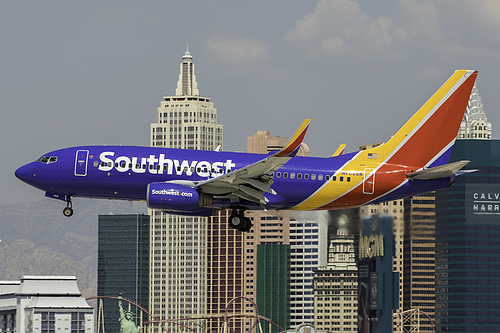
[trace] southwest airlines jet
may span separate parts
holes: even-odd
[[[306,119],[283,149],[266,155],[234,152],[187,150],[163,148],[126,146],[80,146],[53,151],[18,169],[15,175],[24,182],[46,192],[45,196],[65,201],[67,205],[62,214],[69,217],[73,214],[71,197],[79,197],[146,201],[149,208],[185,215],[208,216],[216,209],[232,209],[229,226],[247,232],[251,226],[250,220],[243,215],[246,209],[300,210],[333,210],[398,199],[447,187],[453,182],[454,177],[468,171],[460,171],[469,161],[448,162],[478,71],[457,70],[437,91],[387,142],[374,148],[343,154],[343,144],[331,158],[321,158],[296,156],[309,125]]]

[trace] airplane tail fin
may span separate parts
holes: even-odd
[[[411,118],[383,145],[366,150],[367,157],[385,161],[387,163],[414,166],[418,169],[439,166],[447,163],[451,153],[477,75],[477,71],[469,70],[457,70]]]

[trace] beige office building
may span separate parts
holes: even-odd
[[[172,215],[155,210],[151,211],[150,268],[150,311],[155,317],[163,319],[188,317],[207,313],[207,271],[208,265],[207,228],[209,218]],[[156,147],[213,150],[222,145],[222,125],[217,123],[217,111],[209,97],[200,97],[194,72],[193,56],[187,50],[180,65],[180,74],[174,96],[165,96],[157,110],[157,122],[151,124],[150,145]],[[178,328],[172,327],[174,331]]]
[[[338,223],[336,235],[331,237],[328,252],[327,265],[320,267],[314,273],[314,324],[317,330],[349,332],[353,332],[357,331],[357,286],[358,270],[356,262],[354,243],[354,236],[350,234],[347,226],[348,222],[347,218],[341,216],[336,223]]]

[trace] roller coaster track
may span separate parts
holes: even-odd
[[[150,318],[149,320],[144,322],[145,325],[155,324],[165,332],[171,332],[163,325],[166,323],[179,326],[191,332],[197,333],[197,331],[182,322],[195,322],[195,321],[212,319],[223,318],[222,332],[236,332],[229,324],[230,320],[236,318],[250,318],[254,319],[250,332],[252,332],[257,327],[260,333],[262,329],[260,326],[260,321],[262,320],[276,327],[280,332],[285,332],[287,331],[269,319],[259,315],[257,304],[250,298],[243,296],[239,296],[232,299],[227,303],[223,314],[217,315],[203,315],[181,318],[160,320],[147,311],[145,308],[131,300],[126,298],[122,298],[115,296],[95,296],[86,298],[86,300],[103,299],[121,299],[121,300],[137,307]],[[255,314],[251,315],[243,314],[232,314],[229,312],[229,308],[232,303],[238,301],[246,301],[251,302],[255,310]]]

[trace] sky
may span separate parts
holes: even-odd
[[[307,117],[312,119],[305,141],[310,147],[312,156],[330,156],[340,144],[347,143],[346,151],[356,151],[359,145],[386,141],[441,85],[457,69],[475,69],[479,71],[477,84],[495,139],[500,121],[498,93],[500,89],[500,0],[384,0],[344,0],[206,1],[156,0],[50,1],[4,1],[0,6],[0,144],[3,157],[0,166],[0,205],[41,200],[43,193],[17,180],[14,175],[16,168],[52,150],[71,146],[96,144],[149,145],[149,125],[156,120],[156,113],[162,97],[174,95],[182,56],[188,47],[193,58],[200,95],[211,99],[217,109],[219,122],[224,126],[224,151],[246,151],[246,137],[260,130],[269,130],[271,135],[290,136]]]

